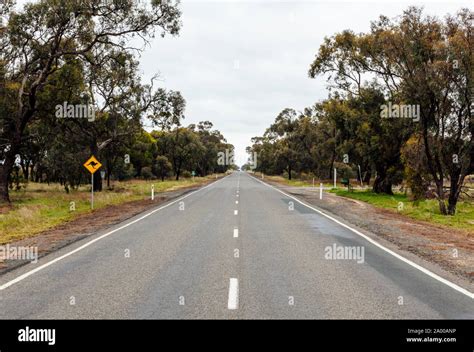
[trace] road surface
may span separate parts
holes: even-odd
[[[474,318],[474,307],[472,298],[387,252],[348,229],[242,172],[235,173],[195,192],[145,213],[45,257],[36,264],[30,264],[0,277],[0,319],[97,319],[101,318],[122,319],[211,319],[282,318],[313,319],[351,318],[360,319],[394,318],[407,319]],[[343,257],[328,260],[329,250],[341,248],[363,250],[363,257]]]

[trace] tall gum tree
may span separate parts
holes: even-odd
[[[423,137],[424,151],[429,172],[434,183],[441,214],[452,215],[456,213],[456,207],[465,177],[474,171],[474,145],[473,141],[474,129],[472,105],[473,55],[474,42],[472,25],[473,21],[473,12],[468,9],[463,9],[453,16],[447,16],[444,21],[435,17],[423,16],[421,8],[409,7],[402,15],[393,20],[381,15],[379,20],[372,23],[370,32],[356,35],[347,31],[326,39],[310,69],[310,76],[314,77],[318,74],[333,74],[330,78],[333,86],[344,91],[357,93],[361,88],[364,78],[373,78],[385,88],[386,99],[394,103],[416,105],[420,106],[420,116],[413,129]]]
[[[26,5],[21,12],[12,11],[13,0],[5,0],[0,5],[0,13],[5,19],[0,27],[0,68],[2,83],[0,90],[0,100],[9,105],[0,109],[0,202],[10,202],[8,188],[11,173],[22,144],[25,130],[37,116],[38,96],[54,72],[61,68],[67,58],[72,56],[82,61],[84,67],[89,68],[100,65],[101,59],[109,54],[111,50],[119,50],[132,53],[141,50],[133,46],[131,39],[139,38],[147,42],[158,33],[163,37],[166,33],[177,35],[181,26],[180,19],[181,14],[177,2],[154,0],[148,3],[131,0],[111,1],[89,0],[74,1],[70,0],[40,0]]]

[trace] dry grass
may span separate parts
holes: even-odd
[[[3,244],[35,235],[39,233],[65,223],[74,219],[80,215],[92,212],[90,208],[90,186],[83,186],[67,194],[62,186],[56,184],[46,185],[48,184],[29,183],[25,189],[11,192],[12,206],[0,208],[0,244]],[[134,180],[123,182],[114,182],[110,190],[95,193],[94,202],[94,208],[99,209],[114,205],[150,198],[152,183],[155,188],[155,194],[159,195],[160,192],[170,191],[202,184],[215,177],[210,176],[201,178],[175,180],[155,181]]]

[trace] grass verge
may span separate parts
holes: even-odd
[[[434,224],[465,230],[470,234],[474,234],[474,201],[462,200],[458,202],[456,215],[452,216],[447,216],[440,214],[439,207],[437,200],[430,200],[420,201],[417,205],[404,194],[396,193],[393,196],[375,193],[370,190],[359,190],[355,189],[350,192],[345,188],[332,188],[333,184],[324,182],[323,186],[331,192],[336,195],[361,201],[368,203],[379,208],[387,209],[397,213],[402,214],[414,219],[428,222]],[[286,185],[296,187],[312,187],[312,181],[295,179],[289,180],[281,176],[266,176],[265,174],[264,179]],[[315,188],[319,188],[319,181],[315,180]],[[259,173],[258,177],[262,177]]]
[[[371,191],[363,191],[355,190],[350,192],[345,189],[333,189],[329,191],[337,195],[366,202],[377,207],[391,210],[417,220],[421,220],[427,222],[455,228],[467,230],[474,234],[474,203],[467,201],[460,201],[457,206],[456,216],[445,216],[440,213],[437,200],[427,200],[421,201],[417,204],[409,200],[407,196],[403,194],[394,194],[393,196],[381,194],[377,194]]]
[[[12,206],[0,208],[0,245],[32,236],[72,220],[83,214],[87,214],[93,212],[90,207],[90,186],[83,186],[67,194],[60,185],[51,185],[35,183],[29,183],[25,189],[11,192]],[[200,185],[215,178],[212,176],[191,179],[156,181],[135,180],[123,182],[114,182],[111,190],[96,192],[94,196],[94,208],[97,210],[108,206],[149,199],[151,194],[151,186],[154,185],[157,198],[161,192],[170,191]]]

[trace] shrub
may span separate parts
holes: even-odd
[[[181,174],[182,177],[184,178],[188,178],[192,177],[192,175],[190,171],[186,170],[184,170]]]
[[[150,180],[153,176],[153,175],[151,167],[143,167],[141,171],[142,177],[146,180]]]

